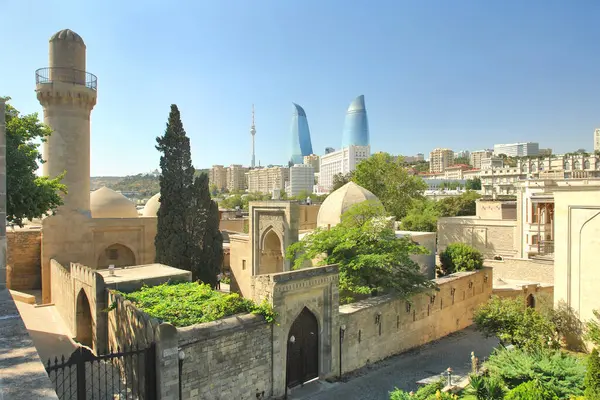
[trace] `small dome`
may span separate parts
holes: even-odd
[[[74,41],[80,43],[84,45],[84,42],[81,36],[69,29],[64,29],[54,34],[50,39],[50,41],[61,40],[67,40]]]
[[[160,202],[159,201],[160,197],[160,193],[157,193],[149,199],[144,207],[142,215],[144,217],[156,217],[160,206]]]
[[[134,203],[121,194],[116,192],[113,190],[106,187],[103,187],[91,193],[90,198],[90,205],[92,218],[137,218],[138,214]]]
[[[379,202],[379,199],[371,192],[353,182],[349,182],[329,195],[322,204],[319,210],[317,218],[317,227],[325,227],[329,226],[333,227],[339,223],[343,214],[352,206],[368,200],[374,200]]]

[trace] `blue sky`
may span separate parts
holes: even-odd
[[[191,144],[195,167],[235,163],[249,164],[251,105],[256,104],[256,152],[262,165],[285,163],[290,154],[289,134],[293,101],[305,107],[315,152],[322,154],[327,146],[340,148],[345,110],[356,95],[365,94],[370,124],[372,150],[409,155],[439,147],[473,150],[516,141],[536,141],[558,153],[592,147],[593,129],[600,126],[600,29],[600,2],[596,0],[559,1],[403,0],[378,1],[304,0],[206,1],[109,0],[89,2],[70,0],[43,2],[31,0],[0,0],[0,22],[5,40],[0,65],[0,95],[12,96],[12,104],[23,112],[42,112],[35,96],[34,70],[48,65],[48,37],[66,27],[80,33],[87,45],[87,69],[98,76],[98,102],[92,114],[92,175],[122,175],[150,171],[158,166],[159,155],[155,148],[155,136],[163,134],[171,102],[178,104]]]

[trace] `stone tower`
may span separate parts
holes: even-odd
[[[57,213],[75,212],[90,216],[90,115],[97,98],[97,77],[86,71],[86,47],[82,38],[76,32],[66,29],[58,32],[51,37],[49,43],[49,67],[36,70],[36,86],[37,98],[43,107],[45,123],[52,128],[53,132],[43,146],[44,162],[42,170],[44,176],[55,177],[65,172],[63,183],[67,185],[68,193],[64,198],[64,204]]]

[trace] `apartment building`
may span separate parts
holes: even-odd
[[[313,166],[309,164],[297,164],[289,168],[289,180],[285,186],[286,194],[290,197],[294,197],[303,192],[313,193],[315,175]]]
[[[481,167],[481,163],[482,159],[488,158],[493,156],[493,151],[491,150],[477,150],[479,151],[474,151],[470,153],[470,163],[473,168],[480,169]]]
[[[461,181],[464,179],[464,175],[463,175],[465,171],[471,170],[471,166],[464,164],[457,164],[450,166],[445,169],[445,177],[447,180],[456,181]]]
[[[522,142],[524,143],[502,144],[494,144],[494,155],[504,154],[509,157],[518,157],[539,156],[539,143],[535,142]]]
[[[482,158],[480,161],[480,169],[502,168],[504,167],[504,161],[502,158],[498,157],[491,156],[486,158]]]
[[[288,167],[276,166],[263,168],[256,168],[249,170],[247,174],[248,178],[248,191],[252,193],[262,193],[267,194],[271,193],[275,190],[280,190],[285,189],[285,183],[289,181],[289,174],[290,169]]]
[[[469,159],[470,157],[470,151],[468,150],[461,150],[459,151],[454,153],[454,157],[455,159],[460,158],[464,158]]]
[[[333,177],[338,174],[345,174],[355,170],[356,167],[361,161],[370,157],[370,146],[359,146],[351,145],[340,150],[328,153],[320,157],[319,180],[319,192],[328,192],[332,189],[333,183]]]
[[[444,172],[446,168],[454,164],[454,154],[453,150],[444,148],[435,148],[430,154],[430,160],[429,158],[430,166],[430,172],[435,173]]]
[[[227,169],[222,165],[213,165],[209,172],[209,184],[212,188],[213,185],[216,186],[217,190],[222,191],[227,189]]]
[[[312,154],[311,155],[305,156],[304,155],[303,163],[307,165],[311,165],[314,169],[314,173],[318,173],[319,171],[320,162],[320,158],[318,155]]]
[[[249,168],[236,164],[231,164],[227,169],[226,177],[227,183],[227,187],[228,191],[243,191],[248,188],[247,175]]]
[[[426,161],[423,153],[418,153],[414,156],[403,156],[403,161],[406,163],[414,163]]]

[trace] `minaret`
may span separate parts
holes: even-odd
[[[252,106],[252,123],[250,131],[252,139],[252,149],[251,164],[251,168],[255,168],[255,136],[256,132],[255,125],[255,118],[254,103]]]
[[[49,43],[49,67],[38,69],[36,73],[36,86],[37,98],[43,107],[44,121],[53,131],[51,135],[43,145],[43,155],[46,161],[42,166],[43,175],[53,178],[65,172],[62,183],[66,184],[68,192],[64,197],[64,205],[59,208],[58,213],[75,212],[90,216],[90,114],[97,101],[97,77],[86,71],[86,47],[82,38],[76,32],[66,29],[58,32],[51,37]]]

